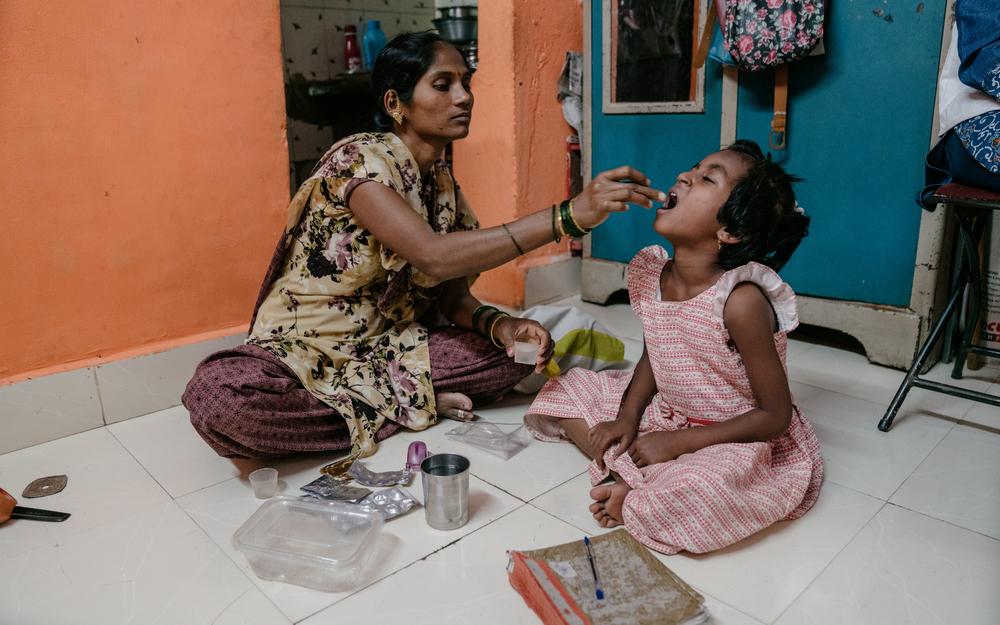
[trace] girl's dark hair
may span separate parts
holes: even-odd
[[[434,62],[437,46],[442,45],[452,45],[441,38],[437,32],[431,31],[401,33],[387,43],[375,60],[371,79],[372,91],[375,98],[375,110],[374,119],[377,130],[388,131],[393,129],[393,121],[386,111],[384,105],[384,95],[390,90],[395,90],[401,102],[407,103],[411,101],[416,84]]]
[[[755,141],[739,140],[724,149],[738,153],[751,163],[745,177],[736,184],[727,200],[717,214],[717,220],[731,234],[740,238],[740,242],[722,245],[719,254],[719,263],[727,270],[755,261],[777,270],[782,268],[808,232],[810,218],[797,210],[792,184],[802,180],[785,172],[782,167],[771,160],[770,154],[765,156]]]

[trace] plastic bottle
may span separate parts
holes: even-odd
[[[357,40],[357,28],[353,25],[346,25],[344,28],[345,37],[344,50],[344,56],[346,68],[348,73],[355,73],[361,70],[362,62],[361,55]]]
[[[380,29],[380,20],[370,19],[367,23],[366,31],[363,37],[364,54],[366,67],[371,70],[379,53],[386,44],[387,41],[384,32]]]

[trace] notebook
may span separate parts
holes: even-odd
[[[591,550],[604,598],[597,599],[595,579],[583,540],[536,550],[509,552],[508,575],[511,584],[546,625],[699,625],[712,622],[704,606],[704,598],[672,572],[623,528],[591,539]]]

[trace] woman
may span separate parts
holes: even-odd
[[[469,292],[469,278],[568,234],[578,234],[603,222],[611,211],[624,211],[628,202],[649,207],[664,194],[622,178],[648,183],[644,175],[627,167],[601,174],[573,202],[551,207],[502,226],[481,230],[442,157],[447,143],[467,136],[473,107],[469,69],[460,53],[433,33],[413,33],[397,36],[377,58],[371,79],[380,107],[376,121],[391,132],[354,135],[334,145],[291,201],[285,231],[262,285],[247,344],[209,357],[199,366],[183,397],[195,428],[218,454],[229,457],[269,457],[293,452],[347,449],[362,457],[375,453],[376,443],[403,426],[420,431],[441,416],[462,420],[471,418],[472,405],[495,401],[532,370],[530,366],[515,365],[508,355],[516,338],[540,345],[536,371],[542,368],[553,351],[548,333],[534,321],[512,317],[479,303]]]

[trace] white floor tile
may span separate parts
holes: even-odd
[[[1000,434],[1000,407],[977,402],[963,417],[963,422],[988,428]],[[985,391],[995,396],[1000,397],[1000,384],[994,384]]]
[[[760,621],[749,616],[709,595],[699,588],[695,588],[705,597],[705,605],[712,618],[711,625],[763,625]]]
[[[917,625],[961,624],[966,625],[995,625],[1000,613],[1000,596],[997,592],[997,581],[1000,577],[1000,542],[889,504],[876,516],[778,621],[777,625],[879,625],[903,623]]]
[[[912,510],[1000,539],[1000,435],[959,424],[944,439],[892,497],[891,502]]]
[[[847,351],[820,345],[816,345],[789,362],[789,378],[798,382],[886,405],[890,403],[904,377],[904,372],[869,363],[864,356]],[[922,389],[911,389],[902,407],[909,411],[959,419],[974,406],[972,401]],[[971,373],[961,380],[951,380],[949,365],[939,364],[926,375],[927,379],[945,382],[983,392],[994,382],[995,370],[986,368]]]
[[[237,563],[273,603],[292,621],[296,622],[342,599],[352,593],[325,593],[282,583],[260,580],[254,576],[244,556],[231,546],[231,536],[262,503],[253,496],[246,479],[233,479],[181,498],[177,501],[214,541]],[[387,523],[376,546],[376,551],[359,587],[380,579],[487,524],[523,504],[518,500],[476,478],[470,477],[470,519],[467,525],[456,531],[440,531],[430,528],[425,521],[423,508],[418,508]],[[301,458],[274,464],[279,470],[279,478],[285,485],[284,495],[300,495],[298,488],[318,476],[318,469],[330,459]],[[405,457],[407,439],[396,435],[384,442],[378,453],[368,461],[368,466],[377,471],[403,467],[394,464]],[[418,500],[422,501],[422,487],[418,477],[408,489]]]
[[[171,499],[104,427],[90,431],[0,456],[0,484],[24,506],[71,513],[71,518],[59,523],[16,520],[9,521],[0,528],[0,561],[43,547],[54,548],[76,536],[146,512],[151,508],[158,508]],[[25,499],[20,496],[25,486],[36,478],[62,474],[68,475],[67,486],[61,493],[41,498]]]
[[[251,587],[241,596],[223,611],[212,625],[291,625],[291,623],[263,593],[255,587]]]
[[[795,361],[803,354],[814,346],[814,344],[803,341],[793,339],[789,339],[787,345],[787,359],[789,363]]]
[[[98,625],[141,623],[145,625],[211,624],[253,585],[172,500],[144,507],[144,512],[126,517],[113,517],[85,532],[66,537],[54,544],[0,560],[0,622],[14,624],[49,624]]]
[[[262,466],[264,462],[244,461],[234,461],[218,456],[195,431],[190,422],[187,410],[182,405],[111,425],[107,428],[172,497],[176,498],[240,475],[257,466]]]
[[[876,513],[884,502],[834,484],[826,483],[815,507],[803,517],[794,521],[778,523],[758,534],[719,552],[703,555],[659,556],[667,565],[685,580],[742,612],[766,623],[773,622],[820,573]]]
[[[884,500],[889,498],[892,494],[945,436],[954,424],[950,420],[907,411],[901,412],[889,433],[878,431],[877,424],[885,409],[884,405],[798,383],[792,381],[791,386],[796,402],[815,429],[821,444],[826,479]]]
[[[589,473],[584,473],[530,501],[530,504],[551,514],[591,535],[595,535],[609,531],[599,526],[588,509],[593,502],[588,495],[592,487],[590,483]]]
[[[379,625],[403,621],[411,625],[464,625],[474,623],[478,625],[535,625],[540,621],[509,583],[506,572],[507,550],[541,548],[580,539],[582,535],[578,530],[530,506],[525,506],[483,528],[460,541],[352,596],[305,621],[303,625],[321,625],[346,623]],[[393,596],[393,601],[384,601],[385,596]]]
[[[832,483],[825,483],[817,505],[801,519],[779,523],[758,534],[719,552],[705,555],[680,554],[673,556],[659,556],[674,572],[704,593],[714,596],[743,613],[765,623],[773,621],[808,585],[877,511],[884,502]],[[584,475],[530,502],[534,505],[591,534],[604,533],[589,513],[589,479]]]

